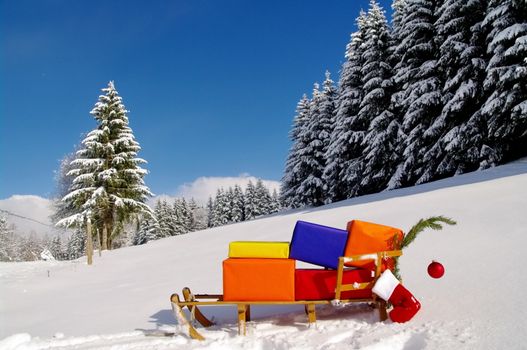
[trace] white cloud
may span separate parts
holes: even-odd
[[[6,199],[0,199],[0,208],[9,212],[15,214],[36,220],[49,226],[44,225],[1,212],[0,215],[6,216],[9,223],[15,224],[18,232],[27,233],[34,231],[40,235],[57,232],[53,227],[49,217],[53,213],[52,202],[48,199],[34,195],[14,195]],[[258,178],[245,174],[241,174],[236,177],[200,177],[191,182],[179,186],[174,196],[163,194],[150,199],[147,203],[153,207],[157,199],[163,199],[172,200],[176,197],[194,198],[198,203],[205,204],[209,197],[214,197],[218,189],[232,187],[236,184],[240,185],[244,190],[250,180],[255,184]],[[262,179],[264,185],[272,191],[275,190],[279,191],[280,184],[278,181]]]
[[[14,195],[8,198],[0,200],[0,209],[7,211],[11,214],[7,214],[4,212],[0,212],[0,215],[5,216],[10,224],[15,224],[19,233],[28,233],[33,231],[40,235],[54,231],[49,217],[52,213],[52,206],[50,200],[36,195]],[[13,214],[26,217],[47,225],[43,225],[33,221],[23,219]]]
[[[198,203],[205,204],[209,197],[209,196],[214,197],[218,189],[221,188],[227,189],[229,187],[233,187],[236,183],[245,189],[250,180],[255,184],[258,178],[251,176],[248,174],[241,174],[236,177],[200,177],[191,182],[179,186],[176,192],[175,196],[161,195],[155,197],[148,203],[152,204],[159,199],[172,199],[176,197],[194,198]],[[274,190],[279,191],[280,185],[278,181],[262,179],[264,186],[270,189],[271,193]]]

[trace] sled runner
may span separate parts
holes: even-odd
[[[294,299],[288,300],[224,300],[224,294],[193,294],[186,286],[182,291],[182,298],[177,294],[172,294],[170,298],[174,312],[180,325],[188,330],[189,336],[200,341],[205,339],[194,326],[196,320],[204,327],[209,327],[215,324],[201,312],[200,307],[205,306],[222,306],[231,305],[236,307],[238,316],[238,332],[241,336],[246,334],[246,322],[250,321],[250,305],[304,305],[305,310],[309,324],[316,323],[316,314],[315,309],[316,305],[328,305],[356,303],[370,303],[373,307],[378,309],[380,321],[387,320],[387,308],[386,301],[376,296],[372,291],[373,286],[384,270],[394,258],[402,255],[402,250],[391,250],[367,254],[363,254],[339,257],[337,270],[296,270]],[[314,286],[319,287],[322,282],[322,289],[331,285],[331,291],[327,298],[321,299],[312,299]],[[347,268],[357,264],[374,266],[370,269]],[[183,310],[186,306],[191,314],[189,320]],[[317,280],[310,280],[313,276]],[[368,278],[363,278],[366,273]],[[357,281],[357,276],[362,278]]]

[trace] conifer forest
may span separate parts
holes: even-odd
[[[290,135],[292,143],[285,166],[281,194],[285,207],[316,206],[366,194],[424,183],[502,164],[527,155],[527,3],[523,0],[394,0],[393,17],[389,22],[382,8],[372,0],[367,11],[362,11],[356,20],[357,31],[351,34],[337,84],[327,71],[322,86],[315,82],[312,94],[303,96],[298,103]]]

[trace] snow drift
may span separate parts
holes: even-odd
[[[365,349],[491,349],[495,348],[518,349],[525,346],[522,333],[527,327],[527,320],[520,312],[527,307],[524,291],[527,287],[527,277],[522,270],[523,248],[527,242],[525,231],[527,224],[527,158],[507,165],[414,187],[365,196],[313,209],[291,211],[260,219],[151,242],[146,245],[105,252],[102,257],[95,256],[94,266],[86,266],[84,260],[65,262],[0,263],[0,349],[114,348],[155,349],[175,348],[188,349],[332,349],[356,348]],[[439,214],[454,218],[459,225],[446,227],[443,231],[428,231],[421,234],[400,260],[404,285],[421,301],[422,309],[410,323],[377,322],[377,314],[364,305],[337,308],[325,307],[319,309],[317,326],[309,328],[303,309],[293,306],[255,307],[252,312],[253,322],[248,323],[248,337],[237,336],[236,313],[233,307],[204,308],[206,315],[215,317],[218,325],[202,331],[207,340],[203,342],[191,340],[182,332],[170,337],[148,337],[149,333],[156,330],[179,331],[169,305],[169,295],[188,285],[194,292],[222,293],[221,261],[227,256],[228,242],[236,240],[290,240],[295,221],[302,220],[343,228],[349,219],[360,219],[407,229],[421,218]],[[437,281],[429,277],[425,269],[434,258],[446,267],[445,276]]]

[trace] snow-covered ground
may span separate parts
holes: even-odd
[[[125,248],[95,256],[94,266],[87,266],[83,260],[68,262],[0,263],[0,349],[329,349],[526,349],[523,332],[527,329],[527,319],[523,313],[527,306],[527,276],[522,268],[524,247],[527,243],[527,158],[507,165],[410,188],[361,197],[310,210],[302,210],[156,241],[143,246]],[[407,324],[377,323],[377,315],[363,305],[335,308],[327,306],[319,308],[317,326],[309,328],[303,310],[292,306],[254,307],[246,338],[237,336],[236,313],[233,307],[204,307],[205,313],[214,317],[218,325],[208,329],[199,328],[208,340],[201,342],[189,339],[183,332],[171,337],[154,337],[146,335],[153,330],[179,330],[169,304],[169,295],[188,285],[194,292],[222,293],[221,261],[226,257],[229,240],[290,240],[295,221],[302,220],[343,228],[350,219],[361,219],[409,229],[418,219],[434,215],[446,215],[458,221],[458,225],[446,227],[443,231],[425,231],[406,251],[400,262],[405,285],[421,301],[422,310]],[[442,279],[434,280],[427,275],[426,268],[433,258],[444,264],[446,272]]]

